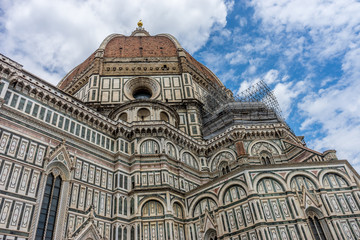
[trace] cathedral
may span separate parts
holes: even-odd
[[[83,62],[73,69],[55,86],[25,70],[22,65],[0,54],[0,239],[5,240],[200,240],[291,240],[360,239],[360,177],[347,160],[337,160],[335,149],[321,152],[308,148],[302,136],[296,136],[281,116],[276,100],[269,88],[261,81],[240,96],[235,96],[214,73],[191,56],[174,37],[168,34],[150,35],[143,27],[141,21],[131,35],[113,34],[105,38],[98,48]]]

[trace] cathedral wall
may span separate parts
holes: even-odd
[[[44,119],[36,119],[40,115],[33,114],[35,104],[40,104],[39,108],[44,107],[46,112],[53,111],[53,114],[62,114],[52,109],[18,93],[12,92],[6,96],[5,106],[16,109],[10,114],[6,113],[7,119],[3,119],[0,124],[7,127],[1,131],[0,143],[10,149],[6,153],[10,155],[17,153],[14,157],[19,158],[23,155],[27,155],[24,160],[33,162],[37,169],[23,168],[24,176],[30,171],[33,177],[33,183],[37,188],[37,201],[32,189],[28,190],[34,199],[31,205],[27,205],[24,214],[28,214],[28,209],[33,217],[30,222],[30,217],[25,221],[29,221],[29,228],[23,233],[18,233],[31,237],[31,232],[35,231],[38,217],[37,212],[41,204],[42,188],[46,179],[45,165],[53,159],[44,160],[47,154],[54,151],[59,145],[61,141],[61,136],[69,138],[69,155],[73,162],[74,170],[69,188],[68,202],[65,218],[57,221],[64,221],[64,226],[67,231],[63,235],[75,233],[87,221],[90,207],[93,206],[96,217],[95,223],[101,235],[110,237],[113,220],[115,217],[117,226],[121,226],[124,234],[124,227],[129,228],[130,206],[130,199],[128,195],[130,188],[130,168],[121,169],[124,164],[128,163],[128,154],[137,152],[143,155],[156,152],[147,148],[142,149],[142,142],[132,144],[121,139],[114,143],[114,150],[118,149],[119,153],[117,170],[107,159],[111,151],[103,157],[96,153],[95,149],[84,150],[91,145],[91,141],[81,144],[81,130],[78,137],[74,129],[73,134],[64,131],[59,131],[57,122],[52,124],[53,115],[49,118],[49,122]],[[158,167],[140,172],[141,180],[140,187],[162,185],[167,184],[172,188],[182,191],[189,191],[199,185],[190,181],[191,177],[185,180],[186,174],[179,178],[178,168],[175,163],[174,168],[167,171],[155,171]],[[10,181],[14,175],[18,176],[21,169],[16,163],[7,163],[0,157],[5,168],[1,168],[1,178]],[[178,161],[176,155],[181,159],[186,151],[180,151],[176,145],[166,141],[164,147],[158,149],[158,153],[164,152],[174,156],[174,161]],[[24,106],[33,106],[23,115],[18,115],[19,102],[22,97],[26,98]],[[10,219],[10,213],[6,210],[10,207],[15,207],[15,203],[11,203],[3,197],[5,210],[3,216]],[[188,165],[193,168],[195,164],[189,157],[183,157],[184,169]],[[106,148],[106,139],[102,149],[101,140],[98,149],[111,150]],[[11,123],[18,117],[19,126]],[[20,208],[20,202],[16,202],[16,213]],[[11,168],[16,169],[15,173],[9,172]],[[158,159],[158,154],[154,154],[154,160]],[[19,129],[16,136],[14,129]],[[131,229],[128,230],[129,237]],[[19,192],[19,196],[24,193]]]
[[[0,146],[2,146],[0,152],[0,187],[5,195],[2,197],[3,205],[2,211],[3,227],[7,229],[12,229],[12,233],[20,236],[31,237],[36,230],[38,218],[37,212],[41,204],[42,187],[44,182],[49,174],[46,168],[55,160],[47,159],[49,152],[56,151],[56,147],[51,144],[59,144],[58,139],[50,137],[44,132],[39,131],[38,126],[33,125],[32,129],[28,129],[28,126],[16,125],[8,122],[4,119],[0,119],[2,128],[0,130]],[[96,156],[91,156],[91,152],[83,152],[84,149],[71,147],[70,154],[75,170],[69,188],[69,192],[62,196],[63,199],[69,199],[69,205],[62,210],[66,213],[63,219],[58,219],[57,222],[65,222],[66,228],[70,231],[74,231],[76,227],[81,225],[87,218],[87,212],[90,206],[94,205],[96,214],[101,217],[96,223],[104,234],[110,236],[110,220],[112,216],[113,172],[111,165],[104,163]]]
[[[0,228],[5,229],[11,229],[15,234],[24,239],[29,236],[30,228],[34,221],[32,218],[37,202],[39,187],[38,183],[43,176],[41,169],[46,148],[46,146],[42,141],[31,136],[24,136],[19,128],[14,131],[9,131],[9,126],[5,124],[1,124],[0,135],[0,189],[1,193],[0,212]]]
[[[203,233],[212,228],[216,229],[220,239],[228,239],[235,236],[248,239],[312,239],[309,223],[309,213],[313,211],[320,215],[319,217],[324,218],[328,226],[326,234],[335,239],[357,239],[360,235],[360,217],[359,213],[360,193],[357,187],[358,178],[354,179],[353,175],[346,162],[334,162],[325,164],[313,163],[306,166],[297,165],[272,168],[270,165],[265,169],[259,166],[250,168],[246,171],[239,171],[222,177],[213,184],[200,187],[194,192],[187,194],[186,199],[187,210],[190,222],[188,235],[192,235],[193,239],[202,239]]]
[[[328,239],[360,239],[360,204],[359,177],[347,161],[338,161],[332,151],[321,154],[308,148],[281,123],[237,125],[207,140],[201,138],[201,114],[194,98],[201,98],[203,90],[186,74],[153,77],[159,86],[159,99],[175,108],[179,117],[179,132],[175,125],[153,120],[139,122],[133,130],[131,124],[113,121],[44,84],[31,80],[31,84],[25,86],[24,82],[1,80],[0,87],[0,223],[0,237],[7,239],[36,239],[41,223],[53,221],[55,227],[53,239],[86,239],[90,237],[113,239],[182,239],[203,240],[215,235],[222,239],[314,239],[314,230]],[[127,94],[123,91],[130,79],[110,77],[102,77],[92,86],[95,76],[78,96],[84,99],[95,87],[97,100],[112,105],[113,96],[121,102]],[[57,210],[55,221],[48,210],[57,201],[52,207]],[[182,99],[175,99],[176,90],[180,91]],[[65,102],[57,102],[54,96],[61,98]],[[185,104],[177,104],[184,100],[189,101]],[[88,113],[94,114],[89,117],[83,117]]]
[[[90,142],[98,147],[114,152],[115,152],[115,141],[105,134],[87,125],[82,122],[67,115],[63,113],[43,102],[37,101],[36,99],[30,98],[12,90],[8,90],[5,96],[5,102],[4,104],[16,111],[26,116],[40,121],[44,124],[53,127],[61,132],[64,132],[73,136],[81,139]]]

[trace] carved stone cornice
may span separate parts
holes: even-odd
[[[83,103],[69,95],[45,82],[37,80],[29,79],[22,77],[17,77],[10,82],[10,87],[25,94],[33,98],[47,103],[65,114],[69,115],[78,120],[94,127],[101,131],[105,132],[109,134],[113,134],[113,132],[116,128],[117,123],[95,111],[85,106]]]

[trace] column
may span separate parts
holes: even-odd
[[[29,237],[29,239],[33,239],[35,240],[36,232],[37,227],[39,218],[43,195],[45,188],[45,183],[48,175],[43,173],[42,176],[42,178],[40,182],[40,186],[39,191],[37,197],[36,205],[34,207],[34,214],[32,220]]]
[[[67,209],[69,198],[70,200],[69,193],[69,188],[70,184],[68,180],[63,180],[62,182],[60,198],[61,198],[59,203],[56,222],[55,230],[54,235],[54,239],[64,239],[64,234],[66,229],[64,229],[65,225],[66,225]]]

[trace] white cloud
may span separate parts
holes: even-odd
[[[269,70],[266,74],[265,73],[264,79],[263,79],[265,83],[270,84],[274,83],[279,81],[278,77],[279,75],[279,71],[274,69]]]
[[[310,146],[316,149],[323,150],[330,148],[337,149],[339,158],[346,158],[360,169],[360,149],[358,145],[360,141],[360,100],[359,96],[360,88],[360,13],[360,2],[353,0],[332,1],[312,0],[255,0],[248,3],[254,7],[256,17],[262,21],[262,29],[269,34],[274,34],[284,41],[283,49],[287,48],[285,54],[292,60],[296,60],[301,63],[307,57],[308,71],[317,71],[315,63],[325,63],[331,59],[339,59],[338,62],[342,63],[342,74],[336,79],[331,75],[317,81],[313,80],[312,84],[317,85],[319,89],[308,92],[308,96],[300,102],[298,106],[305,119],[300,129],[311,132],[316,131],[321,132],[321,138],[309,142]],[[280,103],[282,97],[277,94]]]
[[[298,33],[297,37],[290,35],[293,40],[297,41],[300,33],[307,33],[312,39],[312,43],[307,46],[309,51],[317,55],[317,59],[337,56],[342,51],[346,50],[353,41],[358,41],[359,37],[358,30],[359,32],[360,13],[360,3],[354,0],[329,1],[317,0],[254,0],[249,3],[255,8],[255,16],[262,20],[264,30],[277,33],[285,33],[288,35],[294,32]]]
[[[296,81],[288,82],[281,82],[277,83],[273,91],[278,101],[283,114],[284,119],[288,118],[293,109],[294,103],[296,102],[296,98],[301,94],[308,90],[308,81],[306,80],[302,80],[304,81],[300,81],[294,82]]]
[[[236,95],[241,94],[255,84],[259,81],[261,80],[257,78],[258,79],[247,80],[243,80],[240,85],[239,89],[236,91]]]
[[[232,11],[235,3],[235,0],[228,0],[226,1],[225,2],[226,6],[228,10],[228,11]]]
[[[225,55],[225,59],[228,60],[230,64],[234,65],[235,64],[244,64],[248,62],[248,57],[243,54],[242,51],[237,51],[235,52],[228,53]]]
[[[146,1],[134,0],[106,0],[102,1],[92,0],[85,1],[55,0],[51,1],[43,0],[2,0],[0,6],[5,14],[0,17],[1,26],[0,39],[0,51],[7,56],[25,65],[24,68],[54,83],[60,81],[59,76],[69,71],[78,64],[87,58],[91,53],[97,49],[103,39],[108,35],[115,32],[129,35],[134,30],[139,19],[143,20],[145,28],[153,35],[160,33],[169,33],[178,38],[184,48],[192,52],[203,46],[208,39],[213,28],[226,26],[227,11],[233,9],[233,1],[209,0],[194,1],[188,0],[165,1],[153,0]]]
[[[243,17],[240,17],[239,20],[239,24],[242,28],[243,27],[247,25],[247,19]]]
[[[228,69],[226,72],[218,76],[219,78],[224,84],[229,81],[237,81],[239,78],[239,76],[237,76],[235,70],[233,69]]]
[[[248,60],[249,64],[246,70],[242,73],[242,76],[245,80],[245,78],[249,78],[251,76],[255,75],[256,72],[258,68],[264,61],[264,59],[259,57],[255,57],[257,58],[252,58]]]

